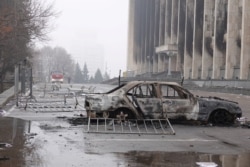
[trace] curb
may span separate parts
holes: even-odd
[[[15,93],[14,95],[14,86],[12,86],[12,87],[5,91],[0,94],[0,108],[4,107],[9,100],[13,97],[14,97]]]

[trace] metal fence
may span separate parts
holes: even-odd
[[[168,119],[144,119],[140,120],[134,119],[125,120],[106,118],[88,118],[87,124],[84,127],[84,131],[90,133],[97,133],[118,134],[136,134],[157,135],[175,135],[175,132],[171,124]]]

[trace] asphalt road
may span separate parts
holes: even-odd
[[[173,166],[198,166],[199,162],[208,165],[208,163],[222,167],[247,167],[250,163],[250,129],[241,127],[237,125],[229,127],[219,127],[207,125],[206,126],[189,124],[172,124],[177,135],[155,135],[133,134],[108,134],[86,133],[86,125],[80,124],[75,125],[73,120],[77,120],[80,115],[86,115],[82,105],[84,98],[78,98],[79,104],[76,109],[70,107],[63,112],[59,112],[55,109],[51,109],[46,112],[41,111],[38,106],[24,110],[25,105],[20,103],[19,107],[13,106],[15,100],[10,101],[6,107],[7,113],[6,117],[0,118],[0,167],[51,167],[58,166],[62,167],[75,166]],[[194,94],[205,96],[216,96],[236,101],[238,101],[243,110],[243,116],[250,119],[250,109],[249,96],[247,96],[209,92],[193,91]],[[34,95],[38,101],[61,101],[61,93],[67,91],[68,85],[63,85],[58,94],[52,93],[48,90],[44,94],[43,85],[36,85],[34,91]],[[104,85],[96,85],[96,91],[105,91],[113,86]],[[74,97],[68,97],[67,104],[72,106],[76,105]],[[78,90],[82,85],[72,85],[72,89]]]

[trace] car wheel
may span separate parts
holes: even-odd
[[[109,118],[109,113],[110,112],[107,111],[103,112],[103,113],[102,117],[106,119]]]
[[[122,112],[125,116],[126,114],[126,119],[135,119],[134,112],[133,114],[131,110],[124,108],[120,108],[122,109],[117,109],[117,110],[113,112],[112,117],[114,118],[118,118],[121,114]]]
[[[219,111],[215,111],[212,115],[211,122],[216,125],[229,125],[233,124],[234,120],[233,117],[234,119],[233,115],[228,112],[229,111],[223,110],[217,110]]]

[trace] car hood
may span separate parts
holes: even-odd
[[[238,104],[238,102],[229,100],[227,99],[223,99],[223,98],[208,96],[209,97],[197,96],[198,101],[199,100],[206,101],[215,101],[220,102],[218,101],[222,102],[226,102],[231,103]]]

